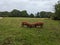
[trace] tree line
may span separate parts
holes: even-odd
[[[55,12],[54,13],[50,12],[43,11],[39,12],[38,12],[34,15],[33,13],[29,14],[28,14],[26,10],[21,11],[16,9],[14,9],[10,12],[6,11],[0,12],[0,17],[25,17],[38,18],[51,18],[52,16],[52,19],[56,19],[54,20],[59,19],[60,21],[60,2],[59,0],[57,4],[55,4],[54,8],[55,6],[54,10],[55,8]]]
[[[28,17],[35,18],[33,17],[38,18],[49,18],[52,14],[52,12],[40,11],[42,12],[36,12],[38,13],[34,15],[33,13],[29,14],[28,14],[26,10],[20,11],[16,9],[12,10],[11,12],[5,11],[4,12],[0,12],[0,17]]]

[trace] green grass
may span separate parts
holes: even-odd
[[[60,45],[60,21],[55,21],[50,19],[46,19],[34,18],[14,18],[10,17],[12,18],[6,18],[0,19],[0,45]],[[33,28],[21,27],[21,22],[23,21],[27,21],[31,23],[36,22],[44,22],[44,24],[43,28]]]

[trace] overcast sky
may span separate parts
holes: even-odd
[[[34,13],[42,11],[49,11],[53,12],[55,10],[53,9],[55,4],[56,4],[58,0],[0,0],[0,11],[10,11],[14,9],[23,10],[27,10],[28,13]]]

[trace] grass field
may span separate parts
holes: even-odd
[[[57,21],[49,19],[45,18],[47,19],[43,18],[42,19],[40,18],[14,18],[10,17],[12,18],[4,18],[0,19],[0,45],[60,45],[60,21]],[[21,27],[21,22],[23,21],[27,21],[31,23],[34,22],[44,22],[44,24],[43,28],[33,28]]]

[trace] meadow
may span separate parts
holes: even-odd
[[[19,18],[15,17],[17,18],[13,17],[15,18],[9,17],[11,18],[7,17],[3,17],[5,18],[0,19],[0,45],[60,45],[60,21],[56,20],[52,20],[47,18]],[[33,28],[21,27],[21,22],[23,21],[27,21],[31,23],[38,22],[44,22],[44,24],[43,28],[40,28],[36,27],[38,28]]]

